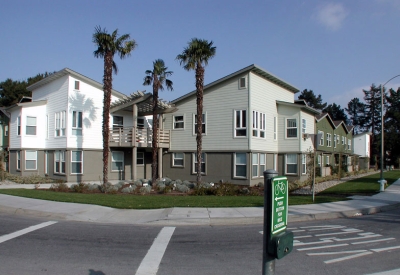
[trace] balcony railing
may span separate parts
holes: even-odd
[[[152,138],[153,132],[151,128],[146,128],[124,127],[126,128],[115,128],[110,131],[110,135],[109,140],[110,146],[127,147],[152,147]],[[163,148],[170,148],[170,130],[162,130],[158,129],[158,147]]]

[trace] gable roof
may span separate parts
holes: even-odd
[[[27,91],[32,91],[57,79],[62,77],[66,75],[70,75],[87,83],[97,88],[102,90],[103,88],[103,84],[96,81],[83,75],[72,70],[68,68],[65,68],[61,70],[52,74],[41,80],[27,87]],[[127,96],[113,89],[112,90],[112,95],[113,95],[119,98],[123,98]]]
[[[276,100],[276,103],[279,104],[287,106],[301,108],[302,110],[306,110],[314,114],[315,115],[319,115],[320,113],[321,112],[311,107],[309,107],[304,101],[304,105],[303,103],[299,102],[292,103],[283,101]]]
[[[260,76],[277,85],[282,87],[291,92],[295,93],[299,92],[299,89],[285,81],[275,76],[264,69],[254,64],[251,65],[235,72],[217,80],[206,85],[205,85],[203,89],[205,90],[231,78],[235,77],[239,75],[250,71]],[[196,94],[196,90],[193,91],[182,96],[172,101],[172,103],[175,103]]]

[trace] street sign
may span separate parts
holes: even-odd
[[[273,177],[272,180],[272,199],[271,201],[272,205],[271,226],[271,230],[272,236],[286,229],[287,225],[288,207],[288,181],[286,177]]]

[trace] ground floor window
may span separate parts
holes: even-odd
[[[235,177],[246,178],[247,176],[247,160],[246,153],[236,153],[234,156],[234,175]]]
[[[173,167],[183,167],[184,165],[184,153],[173,153]]]
[[[206,157],[205,153],[202,153],[201,156],[201,174],[205,174],[206,172]],[[194,153],[193,156],[193,167],[192,169],[193,173],[197,173],[197,153]]]
[[[330,157],[328,154],[326,157],[326,165],[330,165]]]
[[[306,164],[307,160],[307,156],[308,155],[304,154],[302,156],[302,174],[306,174],[307,172],[307,171],[306,168],[307,170]]]
[[[17,151],[16,153],[17,157],[16,156],[17,164],[17,170],[20,170],[21,168],[21,151]]]
[[[136,164],[139,165],[144,165],[144,152],[137,152],[137,159]]]
[[[74,174],[82,174],[83,172],[83,152],[81,151],[71,151],[71,173]]]
[[[252,177],[263,177],[263,173],[265,169],[266,165],[266,159],[265,154],[261,153],[253,153],[252,156]]]
[[[297,154],[286,154],[286,173],[289,174],[297,174]]]
[[[112,154],[112,171],[123,171],[124,165],[124,152],[120,151],[113,151]],[[139,156],[139,153],[136,155]]]
[[[28,170],[36,170],[37,168],[37,151],[32,151],[29,150],[25,151],[25,169]]]
[[[54,173],[63,174],[65,174],[65,151],[55,151],[54,162]]]

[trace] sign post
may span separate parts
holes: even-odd
[[[264,173],[264,220],[263,243],[263,275],[270,275],[275,274],[275,259],[281,259],[292,251],[293,247],[293,233],[289,231],[286,231],[288,214],[288,181],[286,177],[278,177],[278,173],[274,170],[266,170]]]

